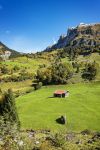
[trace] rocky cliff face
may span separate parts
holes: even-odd
[[[45,50],[50,51],[54,49],[64,48],[64,47],[68,48],[68,47],[72,49],[74,48],[78,48],[82,47],[86,48],[87,47],[91,47],[95,49],[97,47],[100,51],[100,26],[99,22],[98,24],[85,24],[81,23],[81,24],[75,27],[69,28],[67,32],[67,35],[63,36],[61,35],[58,41],[55,45],[51,45],[53,46],[47,48],[47,49]]]
[[[11,57],[14,57],[20,55],[20,53],[14,50],[10,49],[5,45],[1,42],[0,43],[0,55],[2,55],[7,51],[11,52]]]
[[[1,41],[0,43],[0,54],[4,54],[5,51],[9,51],[9,48],[5,46]]]

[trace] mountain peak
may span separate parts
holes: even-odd
[[[46,51],[50,51],[50,50],[62,48],[71,46],[70,47],[72,48],[81,47],[81,46],[86,47],[90,46],[91,47],[100,46],[100,23],[95,23],[89,24],[81,23],[75,27],[68,28],[67,34],[63,36],[64,35],[61,35],[57,43],[53,45],[52,46],[47,48]]]

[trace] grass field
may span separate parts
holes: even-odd
[[[100,131],[100,84],[98,83],[90,83],[92,84],[86,83],[88,84],[84,83],[83,84],[79,84],[55,86],[50,86],[44,87],[41,89],[26,95],[17,98],[16,101],[18,111],[21,123],[22,129],[40,129],[63,130],[67,129],[69,131],[77,131],[75,132],[81,131],[85,129],[89,129],[95,131]],[[66,89],[70,91],[70,93],[69,97],[65,98],[52,98],[53,92],[57,89]],[[66,115],[67,117],[67,124],[65,125],[61,125],[59,124],[54,121],[62,115]]]

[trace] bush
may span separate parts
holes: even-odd
[[[16,65],[13,67],[14,72],[15,71],[16,71],[20,70],[20,67]]]
[[[38,82],[40,83],[34,84],[34,89],[37,90],[41,88],[42,86],[42,82]]]
[[[82,78],[89,80],[91,80],[95,79],[96,73],[97,75],[97,69],[95,61],[94,63],[92,63],[86,64],[86,65],[83,71]]]
[[[8,68],[4,65],[0,67],[1,73],[6,74],[10,73],[9,72]]]

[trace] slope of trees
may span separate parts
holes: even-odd
[[[50,66],[46,68],[40,68],[37,72],[36,80],[37,79],[40,83],[41,81],[44,85],[51,84],[63,84],[67,83],[67,79],[71,78],[71,77],[73,74],[73,69],[71,65],[69,64],[64,63],[60,62],[59,63],[55,63]]]

